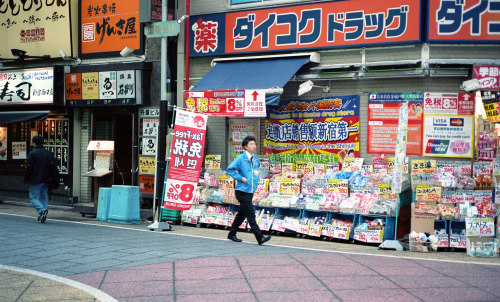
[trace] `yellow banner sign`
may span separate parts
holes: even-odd
[[[153,157],[139,156],[139,174],[149,174],[154,175],[155,173],[155,157]]]

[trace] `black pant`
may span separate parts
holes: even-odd
[[[236,190],[235,195],[240,204],[238,212],[231,226],[229,234],[230,236],[235,235],[239,227],[243,222],[246,217],[251,229],[253,232],[257,240],[259,241],[262,239],[263,235],[256,221],[255,212],[252,202],[253,197],[253,193],[248,193]]]

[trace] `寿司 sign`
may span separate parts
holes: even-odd
[[[250,89],[248,90],[225,90],[203,91],[189,91],[185,92],[185,106],[186,110],[206,114],[210,116],[243,117],[266,117],[265,90],[259,89]]]
[[[164,185],[163,207],[176,210],[189,210],[191,206],[201,170],[203,159],[206,132],[207,116],[182,110],[177,110],[175,124],[171,144],[170,158],[166,181]]]

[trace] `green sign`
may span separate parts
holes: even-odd
[[[167,21],[165,22],[157,22],[153,23],[150,25],[145,26],[144,32],[147,37],[150,38],[155,38],[172,36],[176,36],[179,34],[180,28],[180,24],[176,21]]]

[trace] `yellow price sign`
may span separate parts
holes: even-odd
[[[379,184],[378,189],[378,194],[380,199],[385,200],[391,200],[397,198],[396,194],[392,192],[392,188],[391,184]]]
[[[310,162],[301,161],[297,161],[296,164],[296,170],[297,172],[302,174],[303,175],[309,175],[314,173],[314,163]]]
[[[208,169],[220,169],[221,165],[221,155],[206,155],[205,160],[205,168]]]
[[[218,184],[223,190],[226,189],[233,189],[234,187],[234,179],[231,177],[224,175],[220,175],[218,178]]]
[[[411,173],[414,174],[431,174],[435,172],[436,170],[436,160],[413,160],[411,165],[412,169]]]
[[[348,180],[344,179],[329,179],[328,184],[328,192],[333,193],[348,194]]]
[[[295,171],[295,164],[293,163],[282,163],[282,172],[291,171]]]
[[[283,179],[281,183],[281,193],[285,195],[298,195],[296,194],[300,193],[300,179],[292,179],[288,178],[290,179]]]
[[[431,201],[438,202],[441,200],[442,188],[437,186],[427,185],[417,185],[416,190],[416,200],[419,201]]]

